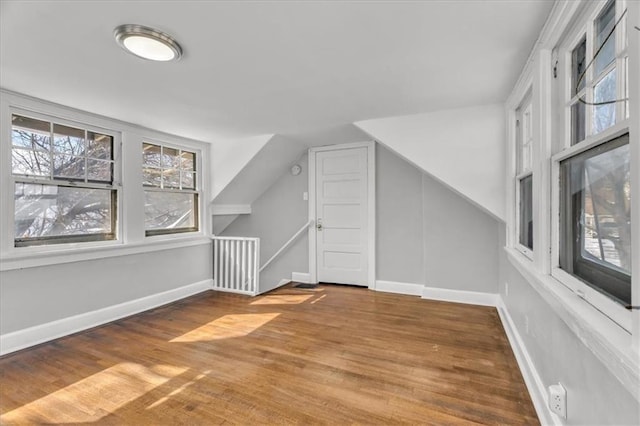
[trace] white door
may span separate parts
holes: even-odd
[[[322,282],[368,286],[368,202],[367,147],[316,152],[316,250],[317,280]]]

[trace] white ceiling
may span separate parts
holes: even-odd
[[[514,84],[553,4],[552,0],[446,1],[402,2],[330,1],[231,2],[195,1],[2,1],[0,8],[0,87],[155,129],[205,141],[269,133],[292,134],[344,125],[360,120],[401,115],[504,101]],[[113,41],[113,28],[127,22],[155,27],[173,35],[186,50],[183,59],[174,63],[151,63],[127,54]]]

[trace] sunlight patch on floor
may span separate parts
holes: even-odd
[[[314,295],[288,294],[283,295],[270,295],[261,297],[249,304],[252,305],[263,305],[286,304],[299,304],[303,303],[312,297]]]
[[[215,340],[245,336],[266,324],[280,315],[280,313],[261,313],[259,314],[242,314],[226,315],[211,322],[188,332],[171,340],[172,343],[183,343]]]
[[[134,363],[120,363],[106,369],[13,410],[0,415],[0,424],[50,423],[51,418],[59,419],[61,423],[72,423],[93,422],[111,414],[115,411],[175,377],[185,372],[189,368],[166,365],[159,365],[148,367]]]
[[[184,384],[170,392],[167,396],[161,398],[147,407],[145,409],[152,409],[158,406],[167,401],[172,397],[180,393],[193,384],[210,374],[212,370],[207,370],[197,376],[192,380]]]

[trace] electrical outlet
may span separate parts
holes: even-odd
[[[558,384],[548,386],[549,398],[549,407],[551,411],[564,419],[568,418],[567,417],[567,398],[566,391],[562,384],[558,383]]]

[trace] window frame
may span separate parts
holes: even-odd
[[[530,260],[534,260],[534,250],[523,244],[520,241],[522,214],[521,208],[522,204],[521,184],[524,179],[531,177],[532,181],[532,188],[531,217],[533,222],[533,213],[534,209],[533,194],[534,164],[535,138],[533,132],[533,108],[532,87],[529,87],[515,111],[514,132],[514,141],[515,145],[514,154],[515,174],[513,183],[515,192],[514,209],[515,214],[514,221],[514,247],[523,254]],[[524,168],[523,164],[522,155],[524,144],[529,145],[530,164],[528,168]],[[529,129],[531,133],[530,142],[525,143],[527,131],[523,117],[528,110],[530,115],[529,124]],[[535,249],[535,231],[532,233],[533,245]]]
[[[557,105],[564,110],[561,115],[564,119],[560,142],[551,155],[551,175],[552,179],[551,192],[551,276],[606,316],[628,333],[632,332],[633,322],[632,313],[619,303],[608,297],[561,268],[560,259],[562,233],[560,216],[561,212],[561,162],[598,146],[603,145],[629,132],[629,119],[621,106],[626,102],[616,102],[616,123],[598,133],[593,133],[593,107],[586,104],[585,119],[585,139],[572,145],[572,123],[571,109],[579,95],[586,93],[586,102],[593,102],[593,90],[596,83],[612,69],[616,67],[616,95],[618,100],[622,91],[620,62],[624,62],[623,56],[628,55],[629,47],[621,48],[623,37],[616,36],[615,59],[597,76],[593,76],[594,64],[589,67],[585,76],[585,88],[573,96],[573,88],[572,52],[586,36],[586,49],[587,55],[585,62],[589,64],[595,52],[595,21],[608,5],[611,0],[602,0],[596,3],[592,3],[578,23],[558,46],[563,53],[565,66],[562,80],[564,87]],[[617,21],[626,6],[625,0],[616,0],[615,20]],[[626,27],[623,20],[616,34],[624,34]]]
[[[601,293],[566,271],[560,267],[561,236],[562,232],[560,221],[561,207],[561,173],[560,166],[562,161],[576,156],[586,151],[604,144],[629,132],[627,120],[618,123],[597,135],[587,138],[584,143],[577,144],[552,156],[552,245],[552,256],[551,275],[577,295],[600,311],[629,333],[632,329],[632,313],[619,303]]]
[[[2,238],[4,247],[11,246],[8,251],[18,253],[36,253],[67,249],[77,247],[118,244],[121,240],[122,230],[120,218],[122,214],[120,183],[121,170],[120,157],[120,133],[111,129],[99,126],[89,122],[68,119],[57,115],[38,112],[30,109],[11,106],[5,114],[8,125],[6,130],[7,150],[8,155],[1,157],[6,161],[11,189],[11,200],[6,208],[3,204],[2,211],[8,213],[6,223],[8,227]],[[111,157],[112,169],[112,183],[99,182],[90,180],[86,174],[84,181],[76,178],[55,177],[50,173],[49,177],[21,175],[13,174],[12,159],[13,146],[12,141],[12,133],[13,129],[12,116],[20,116],[48,122],[52,133],[55,124],[85,130],[85,137],[90,131],[112,137]],[[25,240],[18,239],[15,234],[15,187],[19,183],[65,187],[106,190],[111,192],[111,233],[56,236],[36,238]]]
[[[0,162],[8,167],[0,167],[0,179],[9,190],[0,192],[0,271],[6,271],[116,257],[162,250],[206,245],[211,244],[210,236],[211,222],[203,219],[210,205],[199,202],[200,232],[148,237],[144,236],[144,214],[141,200],[144,195],[142,184],[140,147],[143,140],[156,140],[178,145],[201,154],[199,165],[201,194],[207,194],[210,188],[212,143],[175,135],[44,100],[0,88]],[[14,226],[13,211],[14,195],[11,162],[11,117],[13,113],[54,120],[62,124],[78,126],[115,136],[114,145],[114,186],[118,193],[118,240],[80,242],[14,248],[13,232]]]
[[[148,144],[158,146],[162,149],[167,148],[179,151],[179,156],[184,152],[192,153],[194,156],[194,168],[193,173],[194,177],[194,188],[181,188],[182,180],[179,188],[170,187],[165,189],[162,181],[160,187],[149,185],[145,185],[142,179],[143,196],[147,192],[186,194],[190,194],[194,195],[194,220],[195,226],[191,227],[156,229],[148,230],[144,224],[143,225],[145,238],[162,237],[178,234],[184,234],[199,233],[202,227],[200,211],[202,193],[201,188],[202,176],[201,172],[202,166],[202,153],[200,150],[187,146],[172,143],[168,143],[148,138],[143,138],[142,143],[141,158],[144,154],[144,145]],[[145,168],[144,161],[141,169]],[[164,168],[160,167],[161,171]]]

